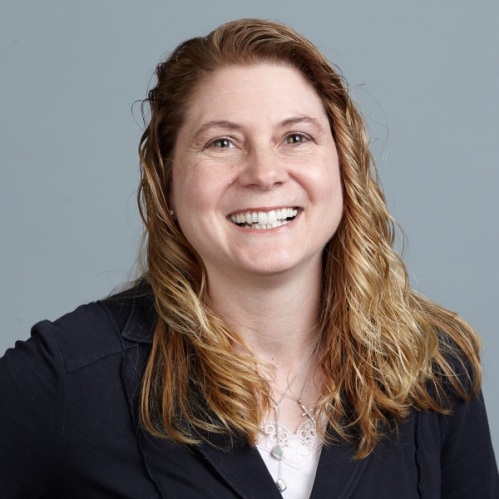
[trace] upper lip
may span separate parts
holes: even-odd
[[[264,212],[269,213],[267,212],[291,208],[292,209],[301,209],[297,206],[293,205],[279,205],[281,206],[269,207],[253,207],[241,209],[232,212],[228,215],[229,217],[234,215],[247,213],[250,212]]]

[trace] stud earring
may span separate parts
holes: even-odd
[[[169,210],[170,215],[173,216],[174,212],[174,210]]]

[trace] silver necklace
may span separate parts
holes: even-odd
[[[285,391],[280,390],[276,387],[275,390],[281,393],[283,397],[287,397],[292,400],[296,401],[304,412],[303,411],[302,417],[307,416],[315,425],[316,423],[314,417],[314,413],[310,410],[306,408],[301,399],[302,396],[308,384],[312,370],[313,364],[311,364],[306,380],[300,393],[298,398],[292,396],[288,393],[289,389]]]
[[[279,491],[282,492],[286,490],[287,486],[282,477],[282,460],[284,452],[280,444],[279,407],[286,396],[296,401],[304,412],[301,417],[309,417],[315,425],[315,420],[310,410],[305,407],[301,399],[308,383],[313,369],[313,363],[311,363],[306,380],[299,395],[296,399],[290,395],[291,388],[295,382],[300,376],[312,357],[317,351],[322,334],[322,331],[315,341],[306,359],[289,384],[284,392],[279,391],[283,394],[277,402],[273,401],[273,407],[275,414],[276,442],[275,446],[272,448],[271,453],[278,461],[278,476],[276,481],[276,485]]]

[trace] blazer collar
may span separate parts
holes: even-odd
[[[157,319],[157,314],[155,308],[154,296],[151,288],[148,283],[144,282],[122,294],[124,299],[122,303],[123,308],[121,313],[126,314],[125,309],[128,305],[128,316],[121,332],[121,336],[125,339],[135,343],[152,343],[154,331]]]

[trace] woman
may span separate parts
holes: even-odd
[[[499,482],[480,388],[479,337],[461,318],[418,295],[409,287],[406,270],[393,247],[393,225],[379,187],[363,121],[350,98],[346,84],[313,45],[283,25],[257,20],[240,20],[221,26],[208,36],[183,42],[157,69],[157,84],[148,94],[151,116],[140,145],[142,176],[139,193],[145,229],[146,270],[133,288],[121,294],[80,308],[57,321],[36,324],[31,340],[19,344],[1,360],[1,400],[0,481],[3,498],[215,497],[468,498],[499,498]]]

